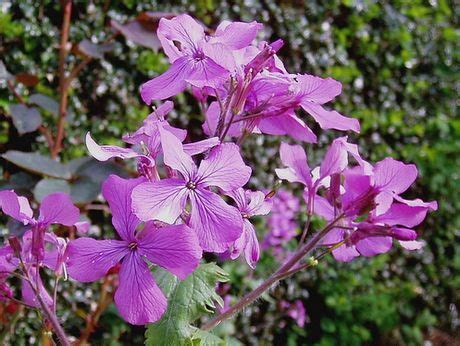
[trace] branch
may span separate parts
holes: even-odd
[[[275,283],[284,277],[284,275],[290,271],[294,265],[296,265],[303,257],[316,248],[320,241],[334,226],[343,216],[343,214],[341,214],[332,221],[322,230],[314,235],[312,239],[298,250],[292,257],[258,287],[244,296],[243,298],[231,307],[205,324],[202,329],[206,331],[211,329],[227,318],[238,312],[261,296],[261,295]]]
[[[64,0],[63,7],[64,5],[63,14],[63,21],[61,29],[61,36],[59,56],[59,64],[58,68],[59,82],[59,92],[60,96],[59,105],[59,110],[58,114],[59,118],[57,129],[57,132],[53,147],[51,151],[51,157],[55,160],[62,147],[62,142],[64,135],[64,130],[65,120],[67,113],[68,91],[65,73],[65,60],[68,52],[67,49],[67,45],[69,34],[71,16],[72,2],[71,0]]]

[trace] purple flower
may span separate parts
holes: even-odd
[[[0,205],[4,213],[30,227],[32,234],[32,240],[31,253],[37,261],[43,260],[45,253],[45,234],[51,224],[59,224],[67,226],[73,226],[79,219],[79,209],[74,206],[69,196],[64,193],[54,193],[49,195],[44,198],[41,204],[38,218],[33,218],[33,212],[26,197],[17,196],[13,191],[0,191]]]
[[[231,143],[222,144],[212,149],[207,157],[201,163],[198,168],[189,155],[185,153],[179,140],[168,131],[160,129],[160,134],[164,152],[164,161],[167,166],[178,171],[183,177],[166,179],[155,182],[148,182],[141,184],[133,190],[133,207],[136,214],[142,221],[157,220],[171,224],[175,223],[178,217],[184,212],[188,200],[191,206],[189,225],[197,234],[203,250],[213,252],[223,252],[242,234],[243,222],[240,212],[235,208],[226,204],[219,195],[209,189],[212,185],[226,191],[231,191],[241,187],[248,181],[251,173],[251,168],[245,165],[235,144]]]
[[[371,166],[360,157],[357,146],[347,142],[347,136],[335,139],[327,151],[321,165],[313,170],[308,166],[307,157],[305,152],[300,145],[290,145],[282,143],[280,149],[280,156],[282,162],[287,168],[276,169],[276,173],[280,179],[303,184],[305,187],[306,202],[310,213],[313,209],[314,197],[320,187],[329,188],[332,176],[342,173],[348,165],[348,154],[352,155],[362,168],[362,171],[370,174]]]
[[[305,322],[308,322],[308,317],[303,303],[299,298],[292,303],[282,300],[280,304],[282,309],[286,310],[286,314],[290,317],[296,322],[299,327],[303,328],[305,324]]]
[[[112,223],[122,240],[97,240],[85,237],[69,242],[67,252],[68,256],[67,263],[69,275],[74,279],[84,282],[89,282],[97,280],[105,275],[113,267],[121,261],[120,278],[120,283],[115,295],[115,303],[120,313],[127,322],[140,325],[157,321],[166,310],[167,302],[165,297],[155,282],[146,260],[162,267],[169,271],[181,279],[185,278],[198,266],[201,256],[201,250],[195,235],[186,225],[181,225],[158,227],[153,222],[147,223],[141,231],[136,231],[141,221],[132,213],[131,198],[132,190],[145,180],[141,178],[126,180],[113,175],[107,179],[102,188],[104,197],[108,201],[112,216]]]
[[[234,65],[232,51],[244,48],[250,44],[255,37],[261,25],[255,22],[251,23],[237,23],[223,22],[217,29],[215,35],[210,37],[205,35],[204,28],[190,16],[183,14],[170,20],[162,18],[157,32],[163,48],[172,65],[165,73],[141,85],[141,96],[145,103],[150,104],[152,100],[159,100],[168,98],[182,92],[188,84],[201,88],[206,86],[216,88],[222,85],[231,74],[227,67]]]
[[[272,203],[266,200],[264,192],[258,191],[252,191],[239,188],[235,190],[227,193],[235,202],[243,218],[243,232],[239,238],[234,242],[231,257],[233,259],[237,258],[243,251],[245,256],[246,261],[250,267],[254,269],[259,259],[260,253],[259,245],[256,232],[254,227],[250,221],[250,218],[257,215],[267,215],[270,211]]]
[[[91,137],[88,132],[86,136],[86,145],[91,155],[99,161],[106,161],[114,157],[125,159],[138,158],[138,170],[140,174],[152,181],[159,179],[155,164],[156,157],[162,152],[162,144],[160,139],[159,130],[160,127],[174,134],[181,142],[185,140],[188,131],[173,127],[165,120],[165,116],[170,112],[173,107],[172,101],[167,101],[151,113],[144,121],[142,126],[133,134],[124,136],[123,139],[126,143],[136,146],[132,148],[124,148],[112,145],[98,145]],[[219,143],[218,138],[213,137],[208,139],[193,143],[184,144],[184,151],[191,155],[197,155],[211,148]]]
[[[377,199],[380,185],[376,188],[371,181],[376,177],[361,174],[355,170],[344,171],[344,184],[342,193],[337,197],[337,201],[329,201],[325,198],[316,195],[314,205],[315,213],[329,220],[333,219],[342,212],[347,216],[338,222],[337,227],[330,231],[323,240],[323,245],[333,245],[344,241],[344,244],[333,251],[334,257],[340,261],[349,261],[360,255],[371,256],[386,252],[392,247],[393,239],[397,239],[403,247],[410,250],[422,248],[423,243],[415,240],[418,235],[412,228],[421,223],[429,210],[434,210],[438,207],[435,202],[426,203],[419,200],[411,201],[403,200],[407,203],[392,203],[385,213],[380,214]],[[365,219],[361,221],[357,218],[367,215]]]
[[[297,235],[299,227],[295,219],[300,207],[299,199],[290,192],[283,190],[278,190],[276,194],[272,199],[272,209],[267,221],[269,233],[265,235],[262,247],[264,249],[272,248],[272,249],[276,255],[284,255],[285,252],[282,245],[287,243]]]

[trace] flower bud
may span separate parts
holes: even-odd
[[[250,61],[246,66],[244,70],[245,74],[250,74],[254,76],[267,66],[267,61],[275,55],[280,48],[284,45],[284,41],[282,39],[278,39],[272,43],[265,46],[259,54]]]
[[[410,229],[402,228],[392,228],[390,231],[390,235],[394,238],[398,240],[405,241],[411,241],[416,239],[417,238],[417,234],[414,230]]]

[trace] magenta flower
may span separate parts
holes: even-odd
[[[121,261],[119,286],[114,297],[116,306],[124,319],[132,324],[137,324],[141,325],[157,321],[166,310],[167,302],[165,297],[157,285],[145,260],[163,267],[181,279],[185,278],[198,266],[201,256],[201,251],[194,233],[185,225],[158,227],[151,223],[147,223],[141,231],[136,231],[141,221],[132,213],[131,200],[131,195],[133,188],[145,180],[141,178],[127,180],[111,175],[103,184],[103,194],[109,205],[112,215],[112,223],[122,240],[97,240],[85,237],[69,242],[67,249],[67,263],[69,275],[78,281],[87,282],[95,281],[101,278],[113,267]]]
[[[333,203],[322,197],[316,195],[314,205],[315,213],[330,221],[342,213],[346,215],[333,230],[329,232],[323,240],[323,245],[334,245],[344,240],[345,244],[332,251],[334,256],[338,261],[349,261],[360,255],[367,256],[372,256],[389,251],[395,238],[403,247],[410,250],[422,248],[423,243],[415,240],[418,235],[412,228],[421,223],[429,210],[435,210],[437,206],[436,202],[425,203],[419,200],[407,201],[410,205],[401,203],[393,203],[384,214],[378,214],[378,206],[376,198],[379,192],[379,188],[372,185],[372,176],[363,175],[352,169],[344,173],[345,181],[342,192]],[[368,215],[363,221],[359,221],[359,217],[368,213]]]
[[[306,322],[308,322],[308,317],[306,313],[306,310],[303,303],[299,298],[292,303],[289,302],[283,299],[280,303],[282,309],[286,310],[286,314],[290,317],[296,322],[299,327],[303,328]]]
[[[76,224],[79,219],[79,209],[74,206],[69,196],[64,193],[54,193],[49,195],[44,198],[41,204],[38,218],[33,218],[33,212],[26,197],[17,196],[13,191],[0,191],[0,205],[4,213],[30,227],[32,234],[32,240],[31,253],[37,261],[43,260],[45,253],[45,234],[51,224],[59,224],[67,226],[72,226]]]
[[[243,251],[245,256],[246,261],[253,270],[259,259],[260,253],[259,243],[257,237],[256,231],[250,220],[251,217],[258,215],[267,215],[270,211],[272,204],[271,202],[266,200],[264,192],[258,191],[246,190],[239,188],[227,193],[235,202],[243,218],[243,231],[240,237],[234,242],[230,257],[233,259],[237,258]]]
[[[185,140],[188,131],[173,127],[165,120],[165,116],[173,109],[173,102],[167,101],[152,112],[144,121],[143,125],[134,133],[123,137],[125,142],[134,146],[133,148],[124,148],[112,145],[98,145],[91,137],[88,132],[86,136],[86,145],[91,155],[99,161],[106,161],[112,158],[130,159],[133,158],[138,158],[138,170],[140,174],[146,177],[150,180],[158,180],[159,178],[155,166],[155,161],[157,157],[162,151],[162,144],[160,140],[159,129],[161,127],[177,136],[181,142]],[[213,137],[208,139],[193,143],[184,144],[184,150],[191,155],[197,155],[211,148],[219,143],[218,138]]]
[[[218,28],[215,35],[210,37],[205,34],[203,26],[188,15],[184,14],[170,20],[162,18],[157,32],[163,48],[172,65],[165,73],[141,85],[141,96],[145,103],[150,104],[152,100],[162,100],[178,94],[184,90],[188,84],[201,88],[207,86],[216,88],[223,84],[232,72],[225,67],[233,64],[232,51],[243,48],[251,43],[261,26],[257,23],[237,23],[223,22]]]
[[[178,171],[183,177],[166,179],[155,182],[148,182],[141,184],[133,190],[133,207],[136,214],[142,221],[157,220],[171,224],[175,223],[178,217],[184,212],[188,200],[191,206],[189,225],[197,234],[203,250],[213,252],[223,252],[227,250],[230,244],[240,237],[243,227],[243,221],[240,213],[237,209],[226,204],[219,195],[209,189],[212,185],[226,191],[231,191],[242,187],[249,179],[251,172],[251,168],[245,165],[235,144],[231,143],[222,144],[212,149],[207,157],[201,163],[198,168],[189,155],[185,153],[179,140],[168,131],[160,129],[161,140],[163,144],[164,156],[164,161],[167,166]]]

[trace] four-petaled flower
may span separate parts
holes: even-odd
[[[185,225],[179,225],[159,227],[152,222],[145,224],[142,230],[136,230],[141,222],[132,212],[131,195],[133,188],[145,180],[141,178],[127,180],[111,175],[103,185],[103,194],[109,205],[112,215],[112,223],[122,240],[97,240],[85,237],[74,240],[69,243],[67,249],[67,263],[69,275],[74,279],[84,282],[89,282],[97,280],[107,274],[109,270],[121,261],[119,285],[114,297],[116,306],[124,319],[133,324],[143,324],[155,322],[160,318],[166,309],[167,302],[165,297],[157,285],[150,271],[147,260],[164,268],[181,279],[186,278],[199,264],[202,252],[195,234]]]
[[[245,165],[242,159],[237,146],[232,143],[224,143],[212,149],[207,158],[203,159],[198,168],[194,162],[191,156],[185,153],[179,140],[170,132],[160,129],[160,134],[164,152],[164,161],[167,166],[178,171],[183,176],[179,178],[169,178],[154,182],[146,182],[133,189],[133,207],[136,214],[142,221],[157,220],[173,224],[185,210],[187,201],[190,201],[191,207],[189,225],[197,234],[203,250],[211,252],[223,252],[227,250],[230,244],[240,237],[243,227],[243,222],[240,212],[235,208],[226,204],[222,198],[210,189],[210,187],[217,187],[225,191],[231,191],[241,187],[248,181],[251,173],[251,168]]]

